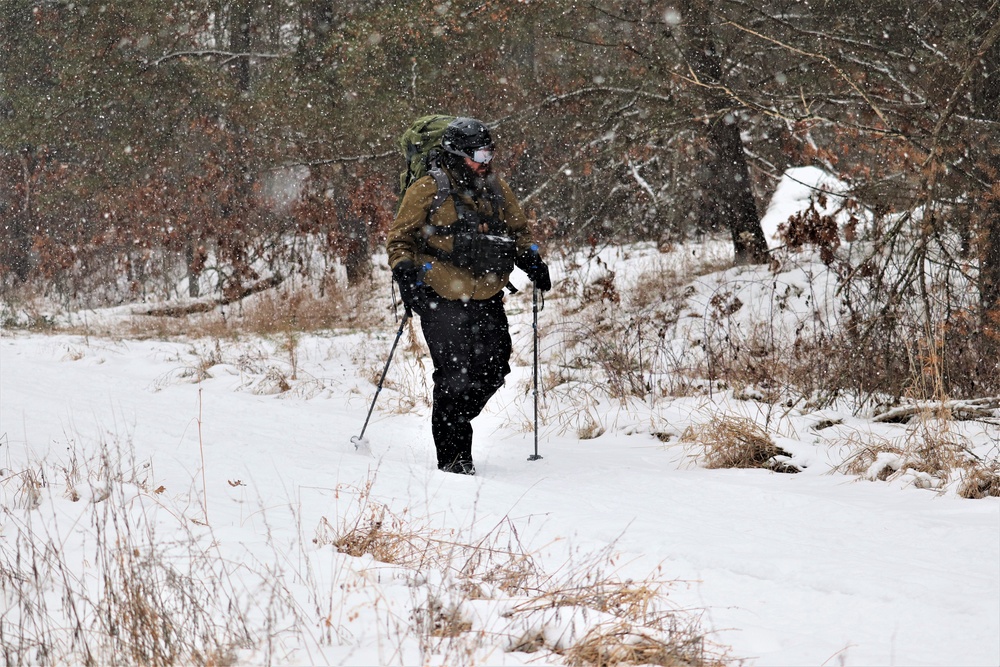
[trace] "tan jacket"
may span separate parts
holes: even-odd
[[[405,193],[395,220],[388,233],[386,244],[390,268],[409,258],[418,268],[430,264],[430,268],[424,275],[423,281],[442,297],[452,300],[466,298],[478,300],[489,299],[502,290],[509,280],[509,274],[498,276],[491,273],[477,279],[469,270],[458,267],[426,252],[427,244],[443,252],[452,252],[452,236],[442,234],[432,234],[424,238],[428,224],[438,227],[450,226],[459,220],[453,197],[461,197],[465,206],[487,216],[493,211],[487,195],[474,199],[462,196],[457,187],[428,221],[427,215],[438,188],[433,176],[427,175],[414,182]],[[516,243],[518,255],[530,249],[533,242],[530,226],[513,192],[506,182],[496,178],[503,200],[499,216],[509,229]]]

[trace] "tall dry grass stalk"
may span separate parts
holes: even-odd
[[[130,453],[106,444],[95,460],[81,462],[75,458],[63,474],[74,483],[67,487],[64,502],[81,502],[79,488],[90,487],[82,524],[89,526],[85,537],[60,535],[54,522],[58,512],[44,516],[45,502],[53,488],[44,478],[30,477],[36,496],[20,507],[4,505],[5,538],[0,544],[0,584],[7,607],[0,611],[0,637],[6,665],[221,665],[233,664],[235,651],[251,642],[243,610],[244,598],[220,572],[220,563],[204,551],[177,549],[175,541],[161,541],[135,494],[151,497],[163,489],[151,489],[143,472],[148,466],[128,465]],[[85,555],[85,563],[78,562],[77,555]],[[3,479],[4,488],[13,480]]]
[[[327,281],[316,283],[299,280],[289,280],[270,290],[255,294],[241,301],[204,312],[168,315],[148,315],[138,311],[126,320],[90,318],[82,325],[73,317],[70,324],[58,324],[53,320],[32,320],[31,328],[82,334],[143,339],[190,338],[209,338],[232,339],[247,335],[270,336],[286,336],[291,333],[333,330],[367,330],[384,324],[392,314],[383,296],[388,293],[388,282],[377,284],[378,276],[373,276],[370,282],[354,286]]]
[[[329,544],[341,552],[353,556],[369,555],[378,561],[417,570],[431,569],[440,572],[449,572],[467,585],[470,591],[485,584],[510,592],[518,592],[537,588],[542,572],[531,553],[524,548],[512,523],[506,518],[473,543],[466,543],[441,534],[427,525],[415,522],[412,518],[394,513],[389,507],[373,498],[371,492],[375,480],[373,476],[363,488],[338,487],[338,494],[352,494],[355,498],[353,510],[340,518],[340,525],[335,528],[325,518],[314,542],[320,545]]]
[[[725,652],[711,642],[700,628],[698,615],[672,606],[666,596],[675,582],[663,580],[660,568],[643,579],[623,579],[615,575],[614,544],[562,570],[559,576],[546,579],[544,587],[512,605],[507,615],[518,630],[510,637],[515,650],[530,652],[546,649],[562,656],[567,664],[592,666],[651,665],[696,667],[721,666],[729,662]]]
[[[136,462],[131,443],[104,443],[91,459],[75,454],[54,474],[46,464],[0,480],[3,496],[18,499],[3,505],[5,539],[0,542],[0,588],[7,607],[0,610],[0,637],[6,665],[232,665],[249,656],[264,663],[287,662],[303,644],[316,649],[351,643],[353,634],[347,626],[359,611],[339,609],[357,589],[377,585],[364,572],[371,558],[404,574],[412,598],[408,619],[378,603],[382,591],[361,595],[373,606],[363,612],[388,634],[379,640],[395,648],[395,660],[406,661],[419,649],[420,663],[475,665],[494,650],[545,650],[575,664],[616,665],[638,660],[653,664],[719,665],[694,614],[667,605],[669,583],[655,576],[639,581],[602,574],[618,566],[610,548],[581,563],[571,563],[550,574],[522,541],[519,527],[508,516],[482,528],[436,528],[407,509],[396,511],[373,496],[374,476],[359,488],[340,486],[336,494],[354,498],[335,518],[320,520],[308,551],[299,526],[298,553],[289,558],[288,545],[274,542],[267,510],[255,514],[274,553],[272,562],[262,561],[259,551],[250,561],[235,564],[225,557],[198,507],[197,522],[166,509],[149,463]],[[511,611],[482,627],[472,606],[476,600],[492,600]],[[573,630],[554,640],[542,630],[560,619],[572,619]],[[78,530],[62,530],[58,523],[70,507],[79,510]],[[333,561],[314,552],[325,547],[338,551]],[[332,580],[316,570],[337,562]],[[541,637],[536,646],[514,638]],[[362,556],[356,572],[346,561]],[[686,662],[666,662],[681,655]]]
[[[354,494],[353,508],[335,528],[326,518],[318,526],[315,542],[354,556],[369,555],[376,560],[420,572],[435,572],[440,585],[428,589],[416,609],[414,622],[426,645],[464,665],[471,654],[469,642],[495,641],[499,638],[477,636],[463,608],[471,600],[489,599],[506,601],[509,628],[504,630],[506,650],[524,652],[548,651],[562,656],[567,664],[603,666],[642,664],[694,667],[725,665],[726,659],[699,628],[697,615],[670,607],[665,596],[672,582],[660,580],[658,574],[643,580],[621,579],[604,573],[616,565],[612,546],[564,568],[556,576],[546,573],[520,540],[516,526],[506,517],[473,541],[451,534],[445,535],[394,511],[371,498],[373,479],[363,488],[340,487],[337,494]],[[575,628],[554,639],[543,629],[551,625],[567,625]]]
[[[670,252],[645,257],[649,267],[633,275],[619,276],[596,257],[579,265],[569,262],[566,276],[559,286],[562,293],[580,293],[582,297],[558,301],[559,316],[545,324],[546,337],[553,342],[543,355],[554,361],[549,367],[559,368],[558,383],[574,382],[593,385],[594,391],[624,403],[635,398],[651,402],[670,396],[679,396],[699,393],[690,377],[699,372],[697,354],[692,355],[674,345],[668,334],[676,325],[690,294],[688,287],[693,278],[721,268],[727,260],[720,257],[694,259],[685,252]],[[626,256],[636,249],[623,249]]]
[[[666,640],[635,628],[627,622],[618,621],[590,630],[581,640],[562,652],[567,664],[573,667],[614,667],[620,665],[655,665],[670,667],[720,666],[725,664],[720,657],[707,655],[703,639],[677,626],[670,627],[667,634],[674,639]],[[678,635],[686,638],[678,640]]]
[[[1000,497],[1000,461],[986,462],[978,461],[967,461],[960,470],[961,480],[957,492],[959,496],[971,499],[982,499],[988,497]]]
[[[430,361],[429,352],[414,319],[410,319],[404,329],[400,347],[393,358],[382,386],[393,391],[378,404],[383,409],[396,414],[410,413],[419,406],[430,407],[432,394],[430,380]],[[384,370],[394,335],[387,329],[378,334],[364,338],[355,345],[351,353],[352,362],[359,368],[359,375],[373,385],[377,385]]]

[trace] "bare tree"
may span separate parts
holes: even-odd
[[[714,149],[714,158],[712,162],[713,186],[718,189],[712,195],[712,212],[717,222],[731,230],[736,264],[762,263],[767,261],[767,244],[762,230],[753,192],[750,172],[745,158],[738,117],[739,104],[728,92],[723,79],[723,67],[710,26],[713,14],[710,0],[684,0],[681,4],[681,13],[685,35],[684,55],[691,82],[696,86],[704,105],[708,124],[708,135]]]

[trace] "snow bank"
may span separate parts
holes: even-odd
[[[822,194],[826,196],[825,204],[819,208],[820,212],[827,215],[836,215],[841,209],[844,202],[844,195],[850,188],[846,182],[815,166],[789,168],[785,171],[761,220],[761,225],[769,247],[773,249],[782,246],[778,233],[778,228],[793,216],[806,210],[815,203]]]

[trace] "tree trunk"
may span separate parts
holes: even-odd
[[[683,0],[682,9],[686,38],[684,53],[692,78],[696,79],[710,121],[709,138],[714,149],[713,174],[715,178],[714,206],[708,207],[716,219],[709,222],[709,227],[725,226],[731,230],[736,264],[763,263],[767,261],[767,246],[753,194],[749,170],[745,157],[733,100],[722,88],[722,64],[707,22],[710,15],[710,3],[706,0]]]
[[[190,235],[185,245],[185,252],[186,276],[188,280],[188,296],[191,298],[196,298],[200,296],[200,290],[199,277],[201,272],[199,264],[200,260],[197,249],[197,239]]]
[[[344,245],[342,255],[349,285],[360,285],[364,279],[368,277],[370,271],[371,251],[369,244],[369,235],[368,224],[363,215],[352,209],[351,203],[347,197],[337,197],[337,203],[339,235]]]
[[[983,224],[985,229],[984,247],[982,257],[980,271],[980,298],[984,324],[987,328],[992,324],[994,335],[1000,336],[1000,199],[995,198],[985,207]]]
[[[20,210],[13,214],[9,229],[11,240],[9,248],[10,255],[8,259],[13,272],[20,282],[26,281],[30,272],[31,266],[30,255],[31,245],[33,208],[32,193],[33,174],[35,166],[34,149],[29,146],[23,146],[19,152],[19,159],[21,168],[22,190],[22,201],[19,206]]]
[[[996,390],[998,386],[997,378],[1000,371],[1000,285],[1000,191],[999,185],[989,197],[981,204],[982,224],[979,282],[980,312],[978,349],[977,380],[976,385],[983,390]],[[1000,170],[1000,159],[993,159],[993,167]]]
[[[979,281],[980,311],[980,327],[982,338],[980,378],[996,378],[997,366],[996,356],[1000,348],[1000,184],[994,183],[992,191],[983,193],[979,197],[981,209],[980,234],[982,245]],[[973,94],[976,109],[983,117],[1000,124],[1000,44],[994,44],[985,54]],[[997,143],[1000,133],[994,130],[991,137],[982,137],[983,144],[991,147],[987,160],[990,174],[995,178],[1000,174],[1000,148]]]
[[[253,29],[254,9],[255,0],[235,0],[231,8],[230,25],[230,51],[235,54],[246,54],[250,52],[251,38]],[[231,70],[236,81],[238,90],[245,92],[250,89],[250,57],[245,55],[235,58],[231,66]]]
[[[366,222],[357,215],[349,213],[342,219],[341,231],[348,240],[344,260],[349,285],[359,285],[369,274],[371,253],[368,242],[368,231]]]
[[[981,245],[979,275],[980,319],[979,363],[977,371],[979,383],[990,389],[996,389],[1000,348],[1000,183],[981,198],[980,211]],[[993,155],[989,163],[995,174],[1000,172],[1000,155]]]

